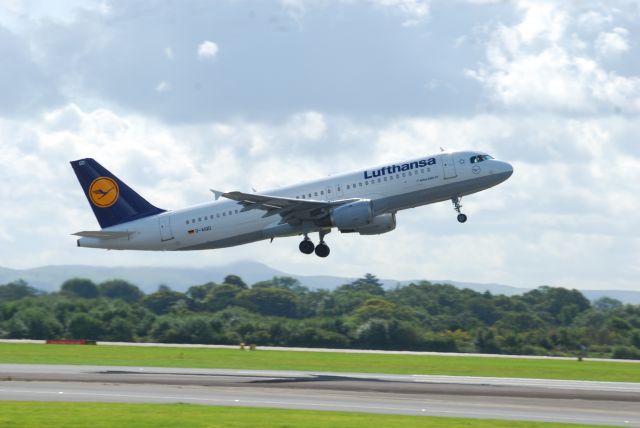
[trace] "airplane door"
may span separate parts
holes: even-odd
[[[336,196],[338,197],[342,197],[343,195],[343,191],[342,186],[343,185],[339,184],[335,186],[336,192]]]
[[[159,226],[160,230],[161,240],[162,242],[170,240],[174,238],[171,227],[171,221],[170,223],[171,215],[163,215],[159,217]]]
[[[443,165],[443,169],[444,179],[448,179],[457,177],[457,174],[453,157],[452,153],[442,153],[441,158]]]

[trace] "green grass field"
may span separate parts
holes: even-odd
[[[220,368],[270,370],[290,370],[409,374],[453,375],[468,376],[537,378],[550,379],[640,382],[640,364],[617,362],[607,362],[494,358],[402,355],[280,351],[243,351],[231,349],[137,347],[115,346],[89,346],[22,344],[12,344],[0,343],[0,363],[141,366],[199,368]]]
[[[447,428],[529,428],[536,427],[549,428],[592,427],[586,425],[488,420],[353,413],[231,407],[220,407],[179,404],[122,404],[27,402],[0,402],[0,426],[4,428],[59,427],[72,428],[89,427],[93,428],[184,427],[208,428],[221,427],[229,428],[246,427],[275,427],[279,428],[292,427],[319,428],[329,427],[380,428],[396,427]]]

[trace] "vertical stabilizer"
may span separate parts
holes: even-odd
[[[166,210],[155,207],[92,158],[88,158],[70,162],[76,175],[101,228],[105,228],[161,213]]]

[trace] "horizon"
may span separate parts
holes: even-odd
[[[15,271],[25,271],[52,268],[79,268],[102,269],[152,269],[175,270],[190,270],[204,272],[222,269],[231,269],[225,274],[243,277],[240,272],[232,271],[233,265],[254,264],[281,273],[284,277],[309,278],[331,278],[341,280],[350,281],[362,278],[367,274],[371,274],[384,283],[394,282],[398,285],[406,285],[412,282],[426,281],[435,284],[449,284],[458,287],[465,284],[477,286],[490,286],[505,287],[524,292],[547,286],[556,288],[575,289],[581,291],[640,292],[638,289],[611,289],[603,287],[597,288],[581,288],[571,287],[560,284],[539,284],[533,287],[529,287],[493,282],[463,281],[453,278],[391,278],[378,276],[375,272],[366,272],[359,275],[347,276],[324,274],[309,274],[283,271],[258,261],[246,260],[238,260],[229,263],[205,267],[169,265],[158,266],[148,265],[92,265],[86,264],[62,265],[45,265],[27,268],[11,268],[0,264],[0,269]],[[115,277],[112,279],[125,279]],[[301,285],[305,285],[301,280]]]

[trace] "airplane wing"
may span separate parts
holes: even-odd
[[[239,202],[243,207],[242,211],[257,210],[265,211],[263,218],[279,214],[282,218],[282,223],[294,223],[304,220],[314,220],[328,215],[331,208],[355,201],[356,199],[350,199],[335,201],[326,201],[307,199],[299,199],[273,196],[258,194],[250,194],[237,191],[222,193],[223,197]]]
[[[123,238],[127,238],[134,233],[133,232],[123,231],[83,231],[72,234],[76,236],[94,238],[106,240],[111,239]]]

